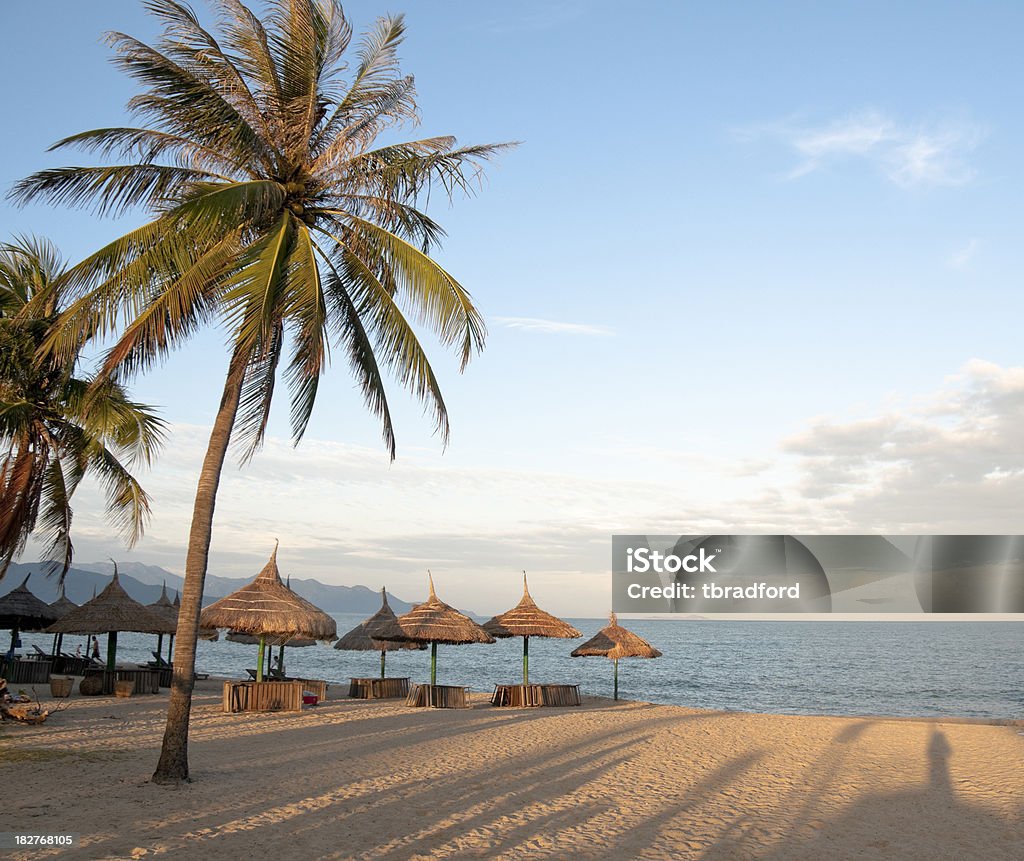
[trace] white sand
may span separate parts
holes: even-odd
[[[149,784],[163,730],[167,695],[71,699],[71,707],[38,727],[4,725],[0,731],[0,779],[4,788],[0,831],[79,833],[75,849],[9,853],[13,858],[175,858],[246,859],[254,857],[357,859],[461,858],[642,859],[903,859],[1013,861],[1024,859],[1024,725],[1000,726],[952,722],[751,715],[589,699],[581,709],[492,709],[478,693],[470,711],[408,709],[399,702],[333,700],[299,714],[226,715],[220,711],[220,684],[210,680],[197,689],[189,751],[194,783],[178,788]]]

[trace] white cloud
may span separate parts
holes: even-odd
[[[900,123],[877,110],[867,110],[817,125],[803,125],[790,121],[746,130],[741,136],[749,140],[772,138],[780,140],[799,157],[799,163],[787,172],[787,179],[795,179],[826,168],[858,160],[872,165],[890,181],[902,187],[925,186],[960,186],[974,178],[975,171],[966,159],[983,137],[980,127],[968,122],[948,122],[929,126]]]
[[[614,334],[614,330],[607,326],[556,321],[538,318],[497,316],[491,319],[503,327],[522,331],[546,334],[561,334],[591,336],[609,336]]]
[[[544,588],[545,606],[558,614],[599,616],[607,610],[610,592],[608,557],[611,534],[888,532],[1017,533],[1024,494],[1024,370],[973,359],[926,397],[854,420],[815,419],[800,433],[779,443],[773,459],[740,451],[724,462],[687,441],[677,455],[638,445],[596,451],[589,474],[539,470],[526,459],[510,468],[458,463],[433,451],[408,455],[391,465],[381,450],[307,438],[298,449],[275,437],[245,470],[226,465],[218,498],[210,571],[221,576],[249,577],[261,568],[275,538],[280,538],[282,571],[331,583],[386,585],[402,598],[421,597],[426,567],[443,581],[446,599],[483,613],[497,612],[518,598],[518,572],[525,568]],[[154,498],[154,521],[142,544],[130,555],[118,544],[104,520],[102,495],[94,485],[83,486],[76,497],[76,550],[79,561],[135,560],[182,572],[197,474],[207,444],[208,428],[176,424],[167,450],[143,482]]]

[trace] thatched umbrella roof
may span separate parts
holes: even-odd
[[[374,639],[431,643],[431,686],[436,685],[436,661],[438,644],[460,645],[475,643],[494,643],[495,639],[479,625],[467,616],[438,599],[435,593],[431,575],[428,570],[429,596],[427,601],[418,605],[396,620],[397,630],[384,625],[374,626]]]
[[[265,645],[270,646],[308,647],[316,644],[316,640],[308,638],[298,637],[273,636],[264,638]],[[228,641],[246,645],[255,645],[259,643],[259,638],[245,632],[230,630],[224,638]]]
[[[494,637],[503,638],[518,636],[523,637],[523,685],[529,684],[529,637],[541,637],[569,639],[583,636],[579,630],[560,619],[540,609],[529,594],[526,572],[523,571],[523,597],[515,607],[503,614],[494,617],[482,626]]]
[[[65,592],[65,588],[61,584],[59,597],[53,602],[49,606],[58,614],[58,618],[62,618],[69,612],[79,606],[66,597]]]
[[[618,625],[614,611],[610,617],[610,624],[599,631],[596,635],[573,651],[570,655],[574,657],[587,656],[600,656],[615,660],[628,657],[655,658],[662,656],[661,652],[632,632]]]
[[[568,639],[582,636],[581,632],[566,622],[540,609],[529,594],[526,575],[524,571],[523,580],[523,597],[515,607],[508,611],[491,619],[482,626],[490,635],[499,638],[506,638],[515,636],[561,638]]]
[[[407,649],[424,649],[426,644],[405,640],[387,640],[374,638],[380,634],[389,634],[396,637],[404,636],[394,613],[388,604],[386,590],[382,589],[382,604],[381,608],[343,636],[334,645],[334,649],[358,651],[389,651]]]
[[[0,598],[0,627],[23,630],[40,630],[58,618],[59,614],[48,604],[39,599],[29,590],[27,585],[30,575],[19,586]]]
[[[176,626],[178,615],[178,610],[172,603],[167,595],[166,584],[163,584],[161,594],[158,600],[150,604],[146,605],[147,608],[173,621]]]
[[[99,595],[80,607],[76,608],[46,629],[49,633],[83,634],[106,632],[174,633],[175,623],[131,598],[120,584],[116,569],[111,581]]]
[[[618,662],[620,658],[636,657],[641,658],[657,658],[663,654],[637,635],[618,625],[615,613],[611,612],[609,625],[602,629],[593,637],[571,653],[571,657],[590,656],[599,656],[611,659],[614,666],[614,699],[618,700]]]
[[[269,561],[253,581],[230,595],[215,602],[202,611],[200,625],[204,628],[226,628],[259,636],[305,637],[320,640],[333,640],[336,636],[336,623],[331,617],[285,586],[281,580],[276,560],[276,544]]]
[[[427,601],[416,606],[407,613],[397,619],[398,631],[388,630],[382,626],[377,627],[374,633],[375,639],[458,645],[474,643],[495,643],[494,638],[472,619],[442,601],[436,595],[431,577],[428,573],[429,596]]]

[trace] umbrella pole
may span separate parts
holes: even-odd
[[[282,643],[279,648],[278,661],[278,669],[281,676],[285,676],[284,653],[284,643]]]
[[[529,655],[529,637],[524,635],[523,640],[523,682],[524,686],[529,685],[528,677]]]
[[[18,625],[15,625],[11,631],[11,643],[9,653],[11,659],[13,662],[14,652],[18,641],[19,629]]]
[[[56,657],[58,653],[58,640],[61,635],[57,634],[54,634],[52,643],[51,652],[51,657]]]
[[[618,659],[613,659],[614,671],[614,700],[618,700]]]
[[[168,663],[173,663],[173,651],[174,639],[175,635],[171,634],[169,638],[168,657],[167,659]]]
[[[385,679],[385,664],[386,650],[382,649],[381,652],[380,665],[381,679]]]
[[[436,668],[437,646],[436,641],[431,641],[431,686],[436,685]]]
[[[108,643],[107,648],[108,652],[107,659],[107,670],[111,672],[115,671],[116,661],[117,633],[116,631],[110,631],[108,634]]]
[[[259,645],[257,667],[257,675],[256,682],[263,682],[263,671],[265,651],[265,637],[261,634],[260,636]]]
[[[157,652],[158,664],[162,660],[161,655],[162,657],[162,645],[163,635],[161,632],[158,636],[158,646],[156,652]]]

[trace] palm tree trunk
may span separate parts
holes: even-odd
[[[178,643],[175,651],[167,722],[159,761],[152,779],[154,783],[177,783],[189,780],[188,759],[188,733],[194,678],[196,647],[217,490],[237,411],[245,372],[245,355],[236,350],[231,359],[220,406],[212,428],[207,452],[202,466],[195,500],[176,635]]]

